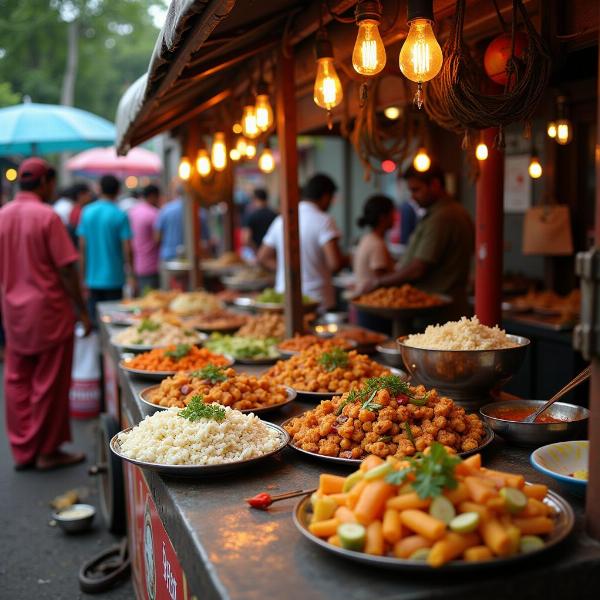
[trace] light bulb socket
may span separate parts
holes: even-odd
[[[333,58],[333,48],[325,29],[322,28],[318,30],[316,37],[315,47],[316,59],[329,58]]]
[[[355,15],[355,19],[357,24],[365,20],[369,20],[376,21],[378,25],[381,21],[382,10],[383,11],[381,2],[378,0],[361,0],[356,4]]]
[[[434,22],[433,4],[433,0],[408,0],[407,11],[407,23],[417,19],[425,19]]]
[[[257,96],[262,95],[268,95],[269,93],[269,88],[267,84],[264,80],[265,79],[261,79],[258,83],[256,87],[256,94]]]

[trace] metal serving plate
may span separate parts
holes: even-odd
[[[442,294],[433,294],[431,295],[440,299],[441,303],[433,306],[402,308],[398,308],[382,307],[360,303],[353,300],[352,303],[357,309],[369,313],[376,314],[384,318],[393,319],[400,319],[423,315],[443,308],[449,305],[452,301],[450,297]]]
[[[538,556],[543,553],[548,551],[564,541],[573,529],[575,520],[573,511],[568,502],[556,493],[549,491],[547,497],[544,502],[555,510],[556,518],[554,531],[546,537],[546,543],[543,548],[527,553],[504,558],[495,558],[491,560],[475,562],[459,561],[452,561],[438,568],[431,567],[424,561],[418,561],[385,556],[376,556],[354,551],[347,550],[331,544],[313,535],[307,528],[310,521],[311,504],[309,495],[300,500],[295,509],[293,515],[294,523],[299,531],[306,539],[330,552],[346,559],[376,567],[404,571],[440,573],[475,571],[483,568],[510,567],[515,564]]]
[[[252,309],[273,312],[283,312],[284,308],[284,303],[271,303],[259,302],[253,297],[242,296],[234,299],[233,304],[246,309]],[[319,306],[318,302],[312,302],[308,303],[304,303],[303,308],[304,312],[310,312],[316,310]]]
[[[253,409],[245,409],[238,411],[246,414],[252,413],[255,414],[266,413],[280,408],[294,401],[297,395],[294,389],[287,386],[283,386],[286,390],[287,397],[285,401],[281,403]],[[153,403],[149,399],[153,392],[159,389],[160,385],[154,385],[142,390],[139,394],[139,398],[141,402],[154,411],[159,410],[166,410],[170,407],[161,406]]]
[[[206,477],[223,474],[249,466],[281,452],[287,446],[289,439],[289,434],[279,426],[269,422],[263,421],[266,426],[278,432],[281,440],[280,446],[275,450],[260,456],[242,461],[231,462],[215,465],[169,465],[145,462],[129,458],[125,456],[121,453],[121,446],[117,434],[111,439],[110,446],[111,451],[117,456],[122,459],[144,469],[155,471],[161,474],[176,477]],[[131,426],[119,433],[126,433],[132,430]]]
[[[110,340],[110,343],[119,349],[123,351],[144,352],[159,348],[165,348],[174,345],[173,343],[155,345],[141,344],[124,344],[116,342],[114,335]],[[195,338],[191,339],[187,343],[200,346],[208,339],[208,336],[204,333],[197,331],[195,334]],[[184,343],[183,341],[178,343]]]
[[[264,289],[273,285],[274,279],[273,277],[263,277],[255,279],[238,280],[235,276],[230,275],[222,278],[222,282],[227,288],[238,291],[259,291]]]
[[[308,456],[327,462],[336,464],[349,466],[357,469],[363,459],[353,459],[338,457],[333,457],[319,454],[307,451],[297,446],[293,442],[293,438],[290,436],[289,446],[293,449]],[[464,458],[480,452],[488,446],[493,440],[495,435],[492,429],[484,423],[485,435],[480,446],[471,451],[458,453],[458,456]],[[282,422],[280,426],[284,427],[295,418],[301,417],[303,415],[302,414],[289,418]]]
[[[263,365],[270,365],[275,363],[283,358],[281,355],[274,357],[250,358],[246,358],[233,356],[236,363],[246,365],[254,365],[258,366]]]
[[[131,375],[144,379],[155,381],[160,381],[165,378],[176,374],[178,371],[150,371],[132,368],[127,366],[125,360],[121,360],[119,364],[120,368]],[[227,362],[221,366],[225,368],[233,366],[234,362],[233,358],[227,355],[221,355],[227,359]]]

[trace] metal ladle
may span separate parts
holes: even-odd
[[[539,415],[545,411],[554,403],[580,384],[590,377],[591,367],[589,366],[576,376],[553,396],[540,408],[530,415],[521,420],[522,423],[534,423]]]

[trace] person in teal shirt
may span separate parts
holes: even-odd
[[[126,275],[131,277],[132,255],[130,242],[132,234],[127,215],[115,205],[120,187],[120,181],[112,175],[105,175],[100,180],[100,197],[95,201],[87,205],[83,210],[77,230],[79,241],[81,269],[88,292],[89,314],[95,321],[96,315],[96,304],[102,301],[117,300],[123,298],[123,287],[126,282]]]

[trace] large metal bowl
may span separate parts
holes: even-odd
[[[493,402],[481,407],[480,412],[484,420],[496,433],[507,441],[519,445],[537,447],[556,442],[586,438],[589,413],[588,409],[573,404],[558,402],[554,403],[544,414],[558,418],[566,419],[561,423],[525,423],[501,418],[498,414],[505,408],[531,408],[538,409],[546,402],[542,400],[512,400],[514,401]]]
[[[417,348],[406,345],[404,336],[397,340],[405,367],[414,382],[437,390],[440,394],[450,397],[468,410],[476,410],[489,401],[490,392],[495,388],[502,386],[516,373],[523,362],[530,340],[520,336],[510,335],[508,336],[517,346],[495,350],[438,350]]]

